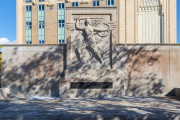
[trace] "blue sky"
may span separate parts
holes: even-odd
[[[14,43],[16,39],[16,0],[0,0],[0,42],[3,41],[5,41],[7,43]],[[180,31],[180,7],[177,7],[177,42],[180,43],[180,33],[179,35]],[[180,6],[180,0],[177,0],[177,6]]]
[[[1,41],[3,37],[3,41],[7,41],[7,43],[10,42],[15,42],[16,38],[16,0],[0,0],[0,39]]]

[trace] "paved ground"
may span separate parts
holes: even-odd
[[[38,98],[22,99],[0,100],[0,120],[123,120],[127,119],[138,120],[143,119],[143,120],[147,119],[166,120],[180,120],[180,101],[170,98],[151,98],[129,97],[125,97],[123,98],[105,99],[101,100],[93,99],[76,99],[62,100],[55,98]]]

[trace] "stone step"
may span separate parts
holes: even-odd
[[[180,88],[175,88],[175,96],[180,97]]]

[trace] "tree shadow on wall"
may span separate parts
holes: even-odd
[[[113,59],[113,66],[121,71],[123,71],[122,73],[124,74],[122,78],[123,78],[124,83],[125,87],[124,92],[125,92],[125,96],[150,96],[162,94],[164,89],[164,79],[159,67],[161,56],[160,52],[158,51],[159,47],[154,47],[149,50],[148,47],[149,46],[137,45],[127,47],[123,46],[116,46],[116,55]]]
[[[73,81],[78,82],[85,82],[90,81],[97,82],[101,81],[106,82],[113,82],[113,89],[74,89],[70,90],[69,94],[74,94],[76,98],[77,97],[93,97],[98,98],[111,97],[134,96],[153,96],[160,95],[163,93],[164,89],[164,82],[165,78],[163,76],[159,67],[161,57],[161,53],[158,51],[159,47],[151,47],[151,49],[147,48],[150,46],[137,45],[129,46],[123,46],[117,45],[114,47],[113,45],[112,55],[113,57],[111,62],[113,66],[113,69],[107,69],[107,66],[102,65],[100,68],[96,69],[91,69],[90,65],[90,64],[74,62],[74,64],[69,67],[69,71],[72,75],[73,76],[78,75],[78,77]],[[86,79],[90,74],[93,78]],[[71,51],[68,51],[67,52],[67,55],[71,53]],[[67,50],[72,48],[70,47],[72,46],[68,46]],[[93,70],[96,70],[96,73],[93,73],[93,72]],[[62,93],[66,94],[67,90]],[[106,58],[106,59],[111,60],[110,58]],[[92,72],[90,72],[89,73],[90,69]]]
[[[63,50],[64,46],[60,46],[56,45],[58,46],[50,46],[44,51],[30,49],[33,51],[20,51],[18,47],[14,48],[14,51],[11,57],[6,61],[2,62],[3,68],[3,87],[9,87],[11,90],[11,94],[10,92],[9,97],[15,97],[19,96],[22,97],[43,96],[59,97],[59,79],[61,78],[61,74],[63,71]],[[28,47],[26,48],[30,47],[32,46],[26,46]]]

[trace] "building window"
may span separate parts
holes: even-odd
[[[107,5],[110,6],[114,6],[114,0],[107,0]]]
[[[61,44],[65,44],[65,40],[59,40],[58,43]]]
[[[77,2],[72,2],[72,7],[78,7],[79,5],[79,3]]]
[[[32,0],[26,0],[26,3],[32,2]]]
[[[39,44],[45,44],[45,10],[44,5],[39,5],[38,8],[38,40]]]
[[[26,13],[25,17],[26,23],[25,27],[27,27],[25,29],[26,31],[25,36],[26,36],[25,40],[26,38],[26,43],[28,44],[32,44],[32,6],[26,6]]]
[[[93,7],[96,7],[100,6],[100,0],[94,0],[93,3]]]
[[[37,0],[40,2],[44,2],[46,0]]]
[[[44,5],[39,5],[39,11],[44,11]]]
[[[59,5],[58,3],[58,43],[61,44],[65,44],[65,4],[64,3],[60,3]]]

